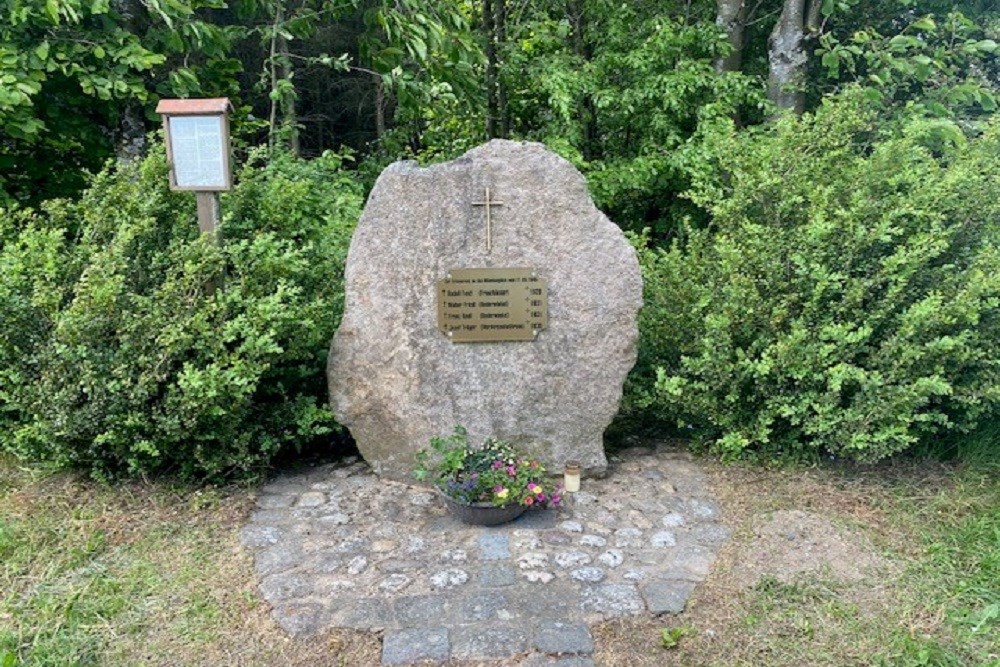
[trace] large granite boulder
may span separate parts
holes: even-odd
[[[553,472],[561,471],[566,460],[578,459],[588,474],[600,474],[607,468],[601,436],[620,406],[624,378],[635,362],[638,332],[636,318],[642,299],[642,282],[636,255],[619,228],[593,205],[583,177],[571,164],[539,144],[494,140],[451,162],[422,168],[413,162],[396,162],[381,174],[369,198],[351,244],[347,261],[345,314],[331,348],[328,369],[331,404],[338,420],[350,429],[363,456],[379,474],[399,479],[409,479],[416,451],[427,446],[431,436],[448,434],[459,424],[467,428],[473,443],[492,436],[513,441],[544,461]],[[531,267],[548,285],[548,326],[535,340],[521,342],[454,343],[438,328],[437,283],[455,268]],[[501,204],[491,207],[491,242],[488,250],[484,207],[472,203],[483,200],[486,187]]]

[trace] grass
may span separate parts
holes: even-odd
[[[703,462],[733,534],[708,580],[698,587],[688,609],[681,616],[611,622],[595,630],[598,666],[686,665],[799,665],[968,666],[1000,667],[1000,463],[981,453],[966,464],[904,463],[872,469],[845,467],[768,469]],[[106,487],[67,474],[45,475],[0,458],[0,667],[88,665],[377,665],[380,639],[374,635],[334,633],[308,641],[289,640],[270,619],[268,607],[257,596],[252,564],[239,544],[238,532],[252,506],[253,488],[196,489],[137,483]],[[803,551],[803,558],[817,558],[817,567],[791,576],[767,568],[771,552],[761,551],[766,521],[795,512],[822,517],[847,553],[879,566],[869,577],[848,579],[822,564],[822,553]],[[766,567],[759,572],[748,567],[756,559]]]
[[[266,607],[257,597],[250,560],[239,546],[238,531],[252,505],[252,489],[188,489],[159,484],[132,484],[110,488],[65,475],[43,476],[0,458],[0,667],[92,665],[178,665],[335,664],[338,659],[351,660],[343,664],[369,664],[378,638],[332,635],[317,642],[290,642],[269,619]]]
[[[607,624],[598,631],[597,664],[604,666],[715,665],[719,667],[797,665],[913,667],[948,666],[1000,667],[1000,463],[981,451],[960,463],[901,462],[872,469],[846,466],[769,470],[758,467],[705,464],[735,536],[724,549],[708,580],[697,588],[685,613],[656,621],[628,620]],[[772,544],[760,528],[768,519],[790,509],[828,518],[856,558],[883,564],[861,579],[838,577],[824,564],[823,553],[801,552],[802,559],[815,558],[817,567],[791,576],[766,566]],[[663,635],[673,627],[687,630],[669,651],[661,647]],[[755,555],[762,556],[763,573],[750,567]]]

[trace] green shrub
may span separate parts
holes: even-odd
[[[709,143],[711,169],[705,169],[690,196],[713,215],[711,229],[684,229],[685,237],[668,249],[642,251],[646,289],[641,362],[633,381],[632,401],[652,405],[655,413],[692,429],[727,457],[757,452],[807,458],[823,452],[868,462],[886,457],[940,433],[968,430],[995,407],[1000,396],[1000,309],[1000,254],[997,243],[1000,201],[996,162],[1000,149],[1000,125],[994,124],[983,136],[968,140],[952,125],[942,143],[942,121],[913,120],[894,136],[879,137],[884,128],[855,95],[826,103],[813,117],[786,119],[752,134],[723,127]]]
[[[344,259],[361,201],[359,189],[341,168],[341,157],[331,154],[309,162],[279,156],[266,165],[257,154],[240,174],[234,192],[223,196],[222,247],[198,234],[193,195],[169,192],[162,146],[141,164],[110,169],[99,175],[78,202],[52,201],[41,212],[21,211],[4,215],[0,228],[0,318],[3,330],[0,346],[0,446],[20,456],[87,468],[100,475],[172,472],[191,477],[215,477],[253,470],[287,447],[295,447],[330,434],[336,426],[326,405],[325,362],[328,346],[342,312]]]

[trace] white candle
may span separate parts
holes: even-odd
[[[580,486],[580,464],[576,461],[567,461],[564,473],[564,488],[566,492],[571,493],[579,492]]]

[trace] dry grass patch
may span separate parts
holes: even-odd
[[[913,511],[917,503],[955,493],[952,468],[933,464],[898,465],[875,470],[843,467],[786,470],[723,465],[710,461],[701,461],[734,536],[723,548],[709,578],[697,588],[684,614],[658,619],[630,619],[606,624],[596,629],[597,664],[606,667],[680,665],[758,666],[763,665],[920,665],[989,664],[989,638],[970,644],[954,637],[947,611],[927,596],[927,570],[916,566],[930,555],[923,532],[926,518]]]

